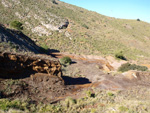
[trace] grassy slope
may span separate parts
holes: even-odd
[[[149,57],[150,55],[149,49],[150,47],[150,24],[141,21],[117,19],[101,15],[95,12],[90,11],[71,5],[58,1],[58,5],[54,4],[49,0],[31,0],[25,1],[27,0],[22,0],[21,3],[17,4],[10,0],[5,1],[6,4],[16,4],[8,8],[1,3],[5,0],[1,0],[0,5],[0,15],[2,15],[0,19],[0,23],[9,24],[13,20],[18,20],[24,23],[24,28],[23,32],[27,35],[31,37],[32,39],[36,39],[38,44],[44,47],[48,47],[52,49],[56,49],[62,52],[68,52],[78,54],[84,54],[107,55],[113,55],[119,51],[123,51],[126,57],[130,59],[141,58],[142,56]],[[48,30],[50,29],[44,28],[49,32],[52,34],[48,36],[42,35],[44,36],[39,36],[31,31],[37,26],[41,25],[42,22],[49,23],[56,26],[64,20],[64,19],[68,19],[70,23],[68,28],[64,30],[60,30],[63,32],[54,31]],[[23,17],[20,18],[14,14],[17,12]],[[67,38],[65,34],[66,32],[71,35]],[[36,20],[35,18],[35,14],[39,16]],[[49,20],[53,20],[52,22]],[[16,0],[14,1],[20,1]]]

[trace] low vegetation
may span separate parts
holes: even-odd
[[[122,51],[121,51],[117,53],[116,52],[115,56],[117,59],[126,60],[127,60],[124,56]]]
[[[137,21],[142,21],[139,19],[137,19]]]
[[[140,66],[135,64],[126,63],[126,64],[121,65],[121,67],[117,70],[123,72],[130,70],[134,70],[143,71],[147,71],[148,69],[148,68],[144,66]]]
[[[36,0],[21,0],[23,1],[15,0],[2,0],[0,3],[0,9],[1,15],[0,22],[6,26],[10,25],[11,28],[18,30],[22,30],[23,33],[36,41],[37,45],[41,46],[41,51],[48,52],[49,48],[52,49],[58,50],[61,52],[67,52],[77,54],[104,55],[114,55],[117,59],[128,60],[125,58],[132,59],[141,59],[141,57],[150,57],[150,40],[149,42],[150,34],[150,24],[140,21],[140,19],[134,20],[126,20],[113,18],[104,16],[94,12],[83,9],[82,8],[67,4],[58,0]],[[0,91],[0,112],[7,112],[14,113],[12,112],[33,113],[76,113],[93,113],[100,112],[105,113],[109,112],[116,113],[126,113],[124,112],[133,113],[150,113],[150,92],[148,88],[141,88],[137,89],[135,88],[128,90],[118,91],[110,91],[91,88],[91,90],[80,92],[78,92],[82,94],[75,98],[69,97],[54,104],[48,103],[49,104],[38,103],[34,103],[30,98],[26,100],[22,99],[18,100],[12,100],[4,98],[3,93],[8,96],[14,93],[13,86],[17,86],[18,89],[23,87],[19,86],[27,86],[27,84],[13,80],[11,80],[3,83],[5,86],[3,91]],[[119,71],[124,72],[130,70],[146,71],[148,68],[144,66],[141,66],[134,64],[127,63],[122,65],[119,69]],[[71,58],[66,56],[67,57],[60,58],[59,60],[62,65],[68,65],[72,62]],[[58,30],[59,26],[66,21],[66,18],[69,22],[69,26]],[[80,70],[76,69],[75,73],[69,75],[82,77],[83,75],[78,74]],[[1,43],[0,46],[4,47],[5,43]],[[11,48],[17,49],[17,47],[13,47]],[[123,50],[119,52],[119,50]]]
[[[72,61],[70,57],[66,56],[59,59],[59,60],[62,65],[67,65],[71,64]]]
[[[40,113],[73,113],[77,112],[84,113],[95,113],[99,112],[116,113],[126,113],[124,112],[131,113],[141,113],[139,112],[145,113],[149,113],[150,111],[149,94],[150,94],[149,90],[147,90],[143,88],[144,89],[136,90],[138,89],[133,89],[126,91],[120,91],[118,92],[114,91],[112,92],[104,90],[93,89],[94,94],[95,92],[95,96],[94,98],[90,95],[88,95],[92,93],[86,93],[90,91],[84,91],[82,95],[86,95],[84,96],[82,96],[77,99],[76,99],[69,97],[55,104],[44,104],[40,103],[36,105],[31,102],[30,99],[25,101],[17,100],[10,101],[9,99],[0,99],[0,112],[3,113],[4,111],[14,113],[12,112],[27,113],[31,112]],[[144,94],[141,92],[145,91],[145,93]],[[136,92],[139,91],[139,93]]]
[[[11,27],[18,30],[23,30],[23,24],[21,22],[17,21],[13,21],[10,23],[10,27]]]

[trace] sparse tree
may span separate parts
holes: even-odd
[[[57,0],[52,0],[53,5],[54,4],[59,4],[55,1]]]
[[[140,21],[139,17],[137,20],[138,21]]]

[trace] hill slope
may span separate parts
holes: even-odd
[[[20,31],[12,30],[6,28],[2,25],[0,25],[0,51],[4,51],[2,52],[7,51],[16,52],[20,52],[24,53],[25,52],[40,53],[41,48],[36,45],[32,40],[21,32]]]
[[[78,7],[55,0],[27,0],[29,1],[23,0],[0,0],[0,23],[4,24],[8,26],[12,20],[17,20],[24,24],[23,25],[24,29],[23,28],[23,33],[32,38],[36,43],[44,48],[49,48],[58,50],[62,52],[66,52],[78,54],[83,54],[106,55],[115,55],[119,51],[123,51],[124,55],[129,59],[141,58],[142,56],[149,57],[150,55],[150,24],[141,21],[133,20],[129,20],[117,19],[101,15],[95,12],[89,11],[82,8]]]

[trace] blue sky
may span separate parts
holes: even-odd
[[[135,19],[139,18],[140,20],[145,21],[150,23],[150,0],[59,0],[70,4],[72,4],[81,7],[82,7],[89,10],[98,12],[99,13],[107,16],[119,18],[128,19]]]

